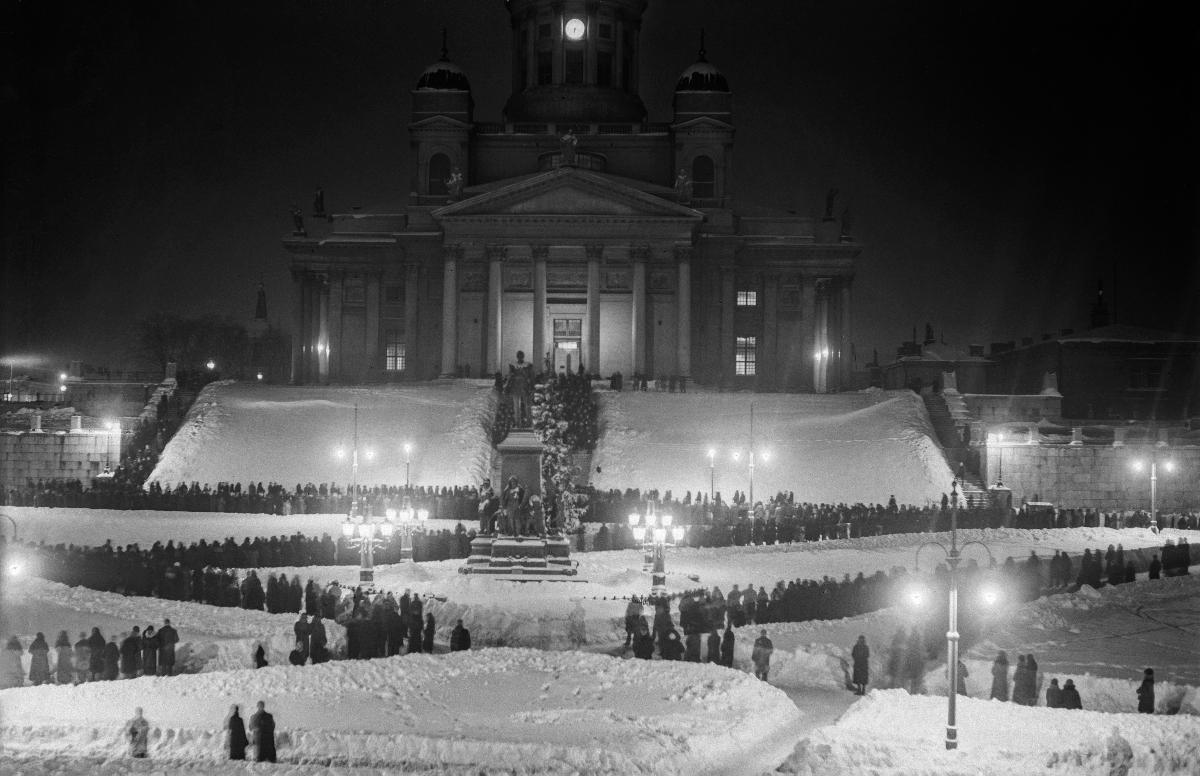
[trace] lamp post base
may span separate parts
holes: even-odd
[[[958,742],[957,739],[957,732],[956,727],[947,726],[946,733],[945,748],[948,750],[952,750],[957,749]]]
[[[374,578],[374,570],[370,569],[360,568],[359,573],[359,584],[365,586],[373,586]]]

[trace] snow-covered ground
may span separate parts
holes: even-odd
[[[293,489],[297,483],[350,482],[354,427],[354,406],[358,406],[359,484],[405,484],[405,443],[412,444],[410,480],[419,485],[460,485],[480,482],[488,469],[492,447],[484,427],[490,416],[490,381],[445,380],[429,384],[361,387],[273,386],[251,383],[221,382],[208,385],[200,394],[179,431],[169,442],[150,479],[162,484],[275,481]]]
[[[104,761],[122,756],[128,747],[123,725],[140,706],[151,725],[149,754],[157,767],[177,761],[217,763],[223,760],[222,726],[232,704],[240,704],[247,718],[260,699],[275,716],[280,759],[288,762],[400,768],[410,771],[555,773],[756,774],[773,769],[796,744],[799,711],[783,692],[744,673],[707,665],[650,663],[575,652],[491,649],[466,653],[406,656],[363,662],[338,662],[299,668],[290,666],[186,676],[85,684],[77,687],[31,687],[0,692],[0,740],[10,768],[30,760]]]
[[[780,770],[812,776],[855,776],[866,773],[882,776],[946,775],[979,776],[1027,776],[1031,774],[1106,776],[1121,774],[1195,774],[1200,758],[1200,718],[1193,716],[1168,717],[1024,707],[1010,703],[961,698],[957,708],[958,750],[946,751],[943,746],[947,709],[945,697],[913,696],[902,690],[873,691],[847,711],[836,724],[816,730],[805,739]]]
[[[716,489],[726,495],[749,490],[749,448],[752,440],[755,449],[754,490],[756,500],[781,491],[794,491],[797,501],[886,503],[892,494],[901,503],[922,505],[940,499],[953,476],[937,443],[920,397],[910,391],[871,390],[842,394],[784,394],[601,392],[601,437],[593,458],[592,483],[601,488],[652,487],[677,493],[710,490],[709,449],[717,450],[713,474]],[[750,436],[751,403],[754,411],[754,436]]]

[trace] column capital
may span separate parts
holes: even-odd
[[[442,248],[443,259],[447,261],[459,261],[463,259],[464,253],[464,249],[462,245],[458,244],[445,244]]]
[[[484,249],[485,255],[489,261],[497,261],[501,262],[505,260],[507,255],[507,246],[498,244],[487,244]]]
[[[651,247],[647,244],[631,245],[630,252],[630,256],[633,262],[647,262],[651,256]]]
[[[588,261],[598,261],[602,258],[605,247],[603,243],[593,243],[585,245],[585,254]]]
[[[547,261],[549,254],[549,246],[538,244],[531,244],[530,248],[532,258],[534,262],[543,262]]]
[[[673,248],[674,257],[679,262],[685,262],[690,261],[694,258],[695,248],[691,243],[676,243]]]

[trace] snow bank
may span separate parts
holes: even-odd
[[[728,496],[735,490],[749,490],[747,455],[750,443],[750,406],[754,406],[755,498],[791,490],[800,501],[885,503],[893,493],[900,503],[921,504],[938,500],[953,476],[935,439],[921,398],[910,391],[866,391],[843,394],[786,394],[601,392],[601,436],[593,458],[592,483],[600,488],[651,487],[678,493],[710,490],[708,449],[718,450],[715,469],[716,489]],[[741,451],[740,463],[732,460],[733,451]]]
[[[297,483],[350,482],[350,452],[353,448],[354,407],[358,405],[359,484],[405,484],[405,442],[413,444],[410,473],[412,483],[422,485],[461,485],[480,482],[488,470],[492,446],[485,430],[489,410],[490,381],[441,381],[422,385],[354,387],[304,386],[271,386],[254,383],[218,382],[205,387],[189,412],[185,422],[166,447],[150,479],[161,484],[276,481],[292,489]],[[342,460],[334,456],[339,447],[346,453]]]
[[[802,741],[781,769],[785,772],[821,776],[870,773],[879,775],[968,774],[975,776],[1025,776],[1032,773],[1069,774],[1193,774],[1200,759],[1200,721],[1193,717],[1171,717],[1033,708],[967,698],[959,700],[957,718],[959,748],[953,752],[944,750],[947,703],[945,697],[912,696],[901,690],[872,691],[843,715],[835,725],[819,729]]]
[[[471,767],[528,773],[654,774],[756,774],[773,768],[795,744],[799,712],[784,693],[743,673],[706,665],[634,661],[573,652],[551,653],[530,650],[494,649],[436,656],[420,655],[302,667],[277,667],[189,676],[0,691],[0,736],[6,757],[114,759],[126,751],[122,725],[140,705],[151,725],[150,756],[154,763],[189,761],[214,764],[224,759],[221,728],[231,704],[241,704],[246,717],[261,698],[276,717],[280,759],[284,762],[439,770]]]

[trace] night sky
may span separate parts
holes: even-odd
[[[695,60],[700,27],[706,28],[708,59],[726,74],[735,96],[735,200],[820,216],[828,188],[839,188],[838,214],[849,204],[855,238],[864,245],[855,283],[855,340],[860,363],[877,347],[884,359],[927,322],[952,345],[1018,339],[1064,328],[1083,329],[1100,279],[1121,323],[1195,331],[1200,280],[1196,241],[1196,28],[1179,5],[1052,3],[650,0],[643,30],[641,94],[653,121],[669,121],[671,93],[679,73]],[[441,27],[449,28],[450,56],[470,77],[478,121],[496,121],[511,89],[508,15],[501,0],[67,3],[38,0],[7,3],[4,21],[4,274],[1,354],[33,352],[116,367],[130,364],[135,321],[156,310],[252,317],[257,281],[265,279],[272,322],[289,325],[291,283],[280,238],[291,231],[290,205],[308,208],[319,184],[332,211],[402,201],[407,191],[410,93],[424,67],[438,58]]]

